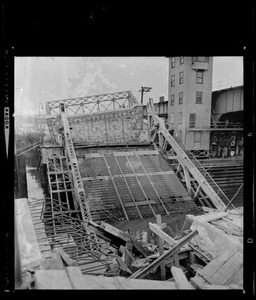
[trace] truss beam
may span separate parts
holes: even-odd
[[[161,135],[161,139],[160,144],[164,145],[164,141],[163,141],[162,137],[167,141],[172,148],[176,154],[178,161],[185,171],[185,180],[189,182],[189,172],[198,183],[201,188],[207,196],[212,202],[216,207],[219,211],[225,210],[227,205],[228,205],[230,201],[224,194],[225,202],[227,203],[224,203],[218,194],[220,192],[223,196],[223,193],[214,181],[212,179],[215,189],[213,188],[195,165],[187,154],[170,134],[166,128],[163,120],[158,117],[155,113],[154,102],[153,104],[153,99],[150,99],[147,109],[148,111],[148,119],[149,129],[152,133],[153,129],[159,135]],[[190,181],[187,186],[191,189]],[[206,178],[211,178],[209,174]],[[204,169],[205,173],[208,172]]]
[[[67,153],[69,158],[74,184],[75,195],[81,209],[82,216],[84,221],[90,221],[91,217],[89,207],[89,201],[87,197],[86,196],[81,177],[77,160],[74,148],[70,131],[70,128],[68,119],[66,115],[64,105],[61,105],[61,117],[63,124],[64,133],[65,145]]]
[[[66,108],[68,114],[82,114],[96,112],[101,112],[110,110],[114,110],[126,107],[132,107],[139,104],[135,97],[131,91],[123,91],[119,92],[111,93],[76,98],[61,100],[50,101],[46,102],[46,113],[50,115],[51,114],[59,114],[60,112],[59,108],[60,104],[64,104]]]

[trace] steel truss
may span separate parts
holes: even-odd
[[[66,110],[67,115],[86,114],[97,112],[101,112],[113,110],[118,110],[124,108],[130,108],[136,105],[140,105],[131,91],[123,91],[119,92],[104,94],[89,96],[60,100],[50,101],[46,102],[46,115],[55,114],[60,114],[60,104],[65,104]]]
[[[182,176],[188,191],[193,198],[198,199],[202,205],[216,208],[221,211],[225,210],[228,205],[233,208],[234,208],[233,204],[230,204],[230,200],[223,192],[210,175],[196,158],[183,143],[176,141],[166,128],[163,120],[156,115],[153,101],[151,98],[147,106],[148,118],[148,126],[152,142],[157,146],[158,146],[164,156],[177,162],[177,175]]]
[[[87,233],[82,223],[84,223],[78,217],[81,211],[77,210],[70,211],[70,210],[63,211],[63,207],[58,200],[51,198],[46,198],[44,199],[29,199],[28,203],[39,247],[41,251],[42,255],[45,259],[51,259],[53,249],[61,247],[69,256],[72,259],[76,261],[83,274],[99,275],[100,274],[111,276],[111,273],[108,272],[113,259],[116,256],[106,242],[102,241],[96,241],[92,235]],[[41,217],[38,216],[41,209]]]

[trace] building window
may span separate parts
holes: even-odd
[[[174,113],[171,113],[169,114],[170,118],[170,124],[173,124],[174,122]]]
[[[203,84],[203,71],[197,71],[196,74],[196,83],[199,84]]]
[[[178,124],[182,124],[182,112],[179,112],[178,115]]]
[[[183,92],[180,92],[179,95],[179,104],[183,104]]]
[[[180,64],[184,64],[184,57],[182,55],[180,58]]]
[[[202,136],[201,132],[194,132],[194,143],[201,143],[201,136]]]
[[[204,57],[192,57],[192,62],[204,62],[209,63],[209,57],[202,56]]]
[[[171,68],[174,68],[175,66],[175,57],[172,57],[171,60]]]
[[[184,72],[180,72],[179,75],[179,84],[183,84],[184,80]]]
[[[194,128],[196,123],[196,115],[197,114],[193,113],[189,115],[189,128]]]
[[[175,75],[172,75],[171,78],[171,87],[174,87],[175,85]]]
[[[171,100],[170,105],[173,106],[174,106],[175,102],[175,96],[173,93],[171,96]]]
[[[203,93],[201,92],[196,92],[196,102],[194,103],[198,104],[202,104],[202,97]]]

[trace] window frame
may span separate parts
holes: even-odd
[[[171,75],[171,87],[174,87],[175,85],[175,75]]]
[[[195,128],[196,122],[196,113],[190,113],[189,116],[189,128]],[[194,115],[194,121],[191,121],[191,116]]]
[[[183,84],[184,82],[184,72],[182,71],[180,72],[179,73],[179,84]],[[182,76],[181,77],[181,75],[182,75]]]
[[[183,104],[183,92],[179,92],[179,105]],[[182,96],[182,97],[181,98],[181,96]]]
[[[201,91],[196,91],[196,99],[195,104],[202,104],[203,98],[203,92]],[[199,97],[198,96],[199,92],[201,96],[200,98],[200,102],[198,102]]]
[[[171,57],[171,68],[175,68],[175,57]]]
[[[175,94],[171,94],[170,102],[170,106],[174,106],[175,104]]]
[[[201,69],[200,72],[198,69],[196,72],[196,84],[203,84],[204,78],[204,73]],[[202,74],[202,76],[197,76],[200,74]],[[200,81],[197,80],[201,79],[200,80]]]
[[[180,56],[180,64],[184,64],[184,56]]]

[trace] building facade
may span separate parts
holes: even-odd
[[[168,99],[168,121],[169,129],[173,131],[173,136],[187,146],[187,148],[193,152],[199,152],[207,156],[209,152],[211,113],[212,83],[212,74],[213,58],[204,56],[200,57],[169,57],[169,64]]]

